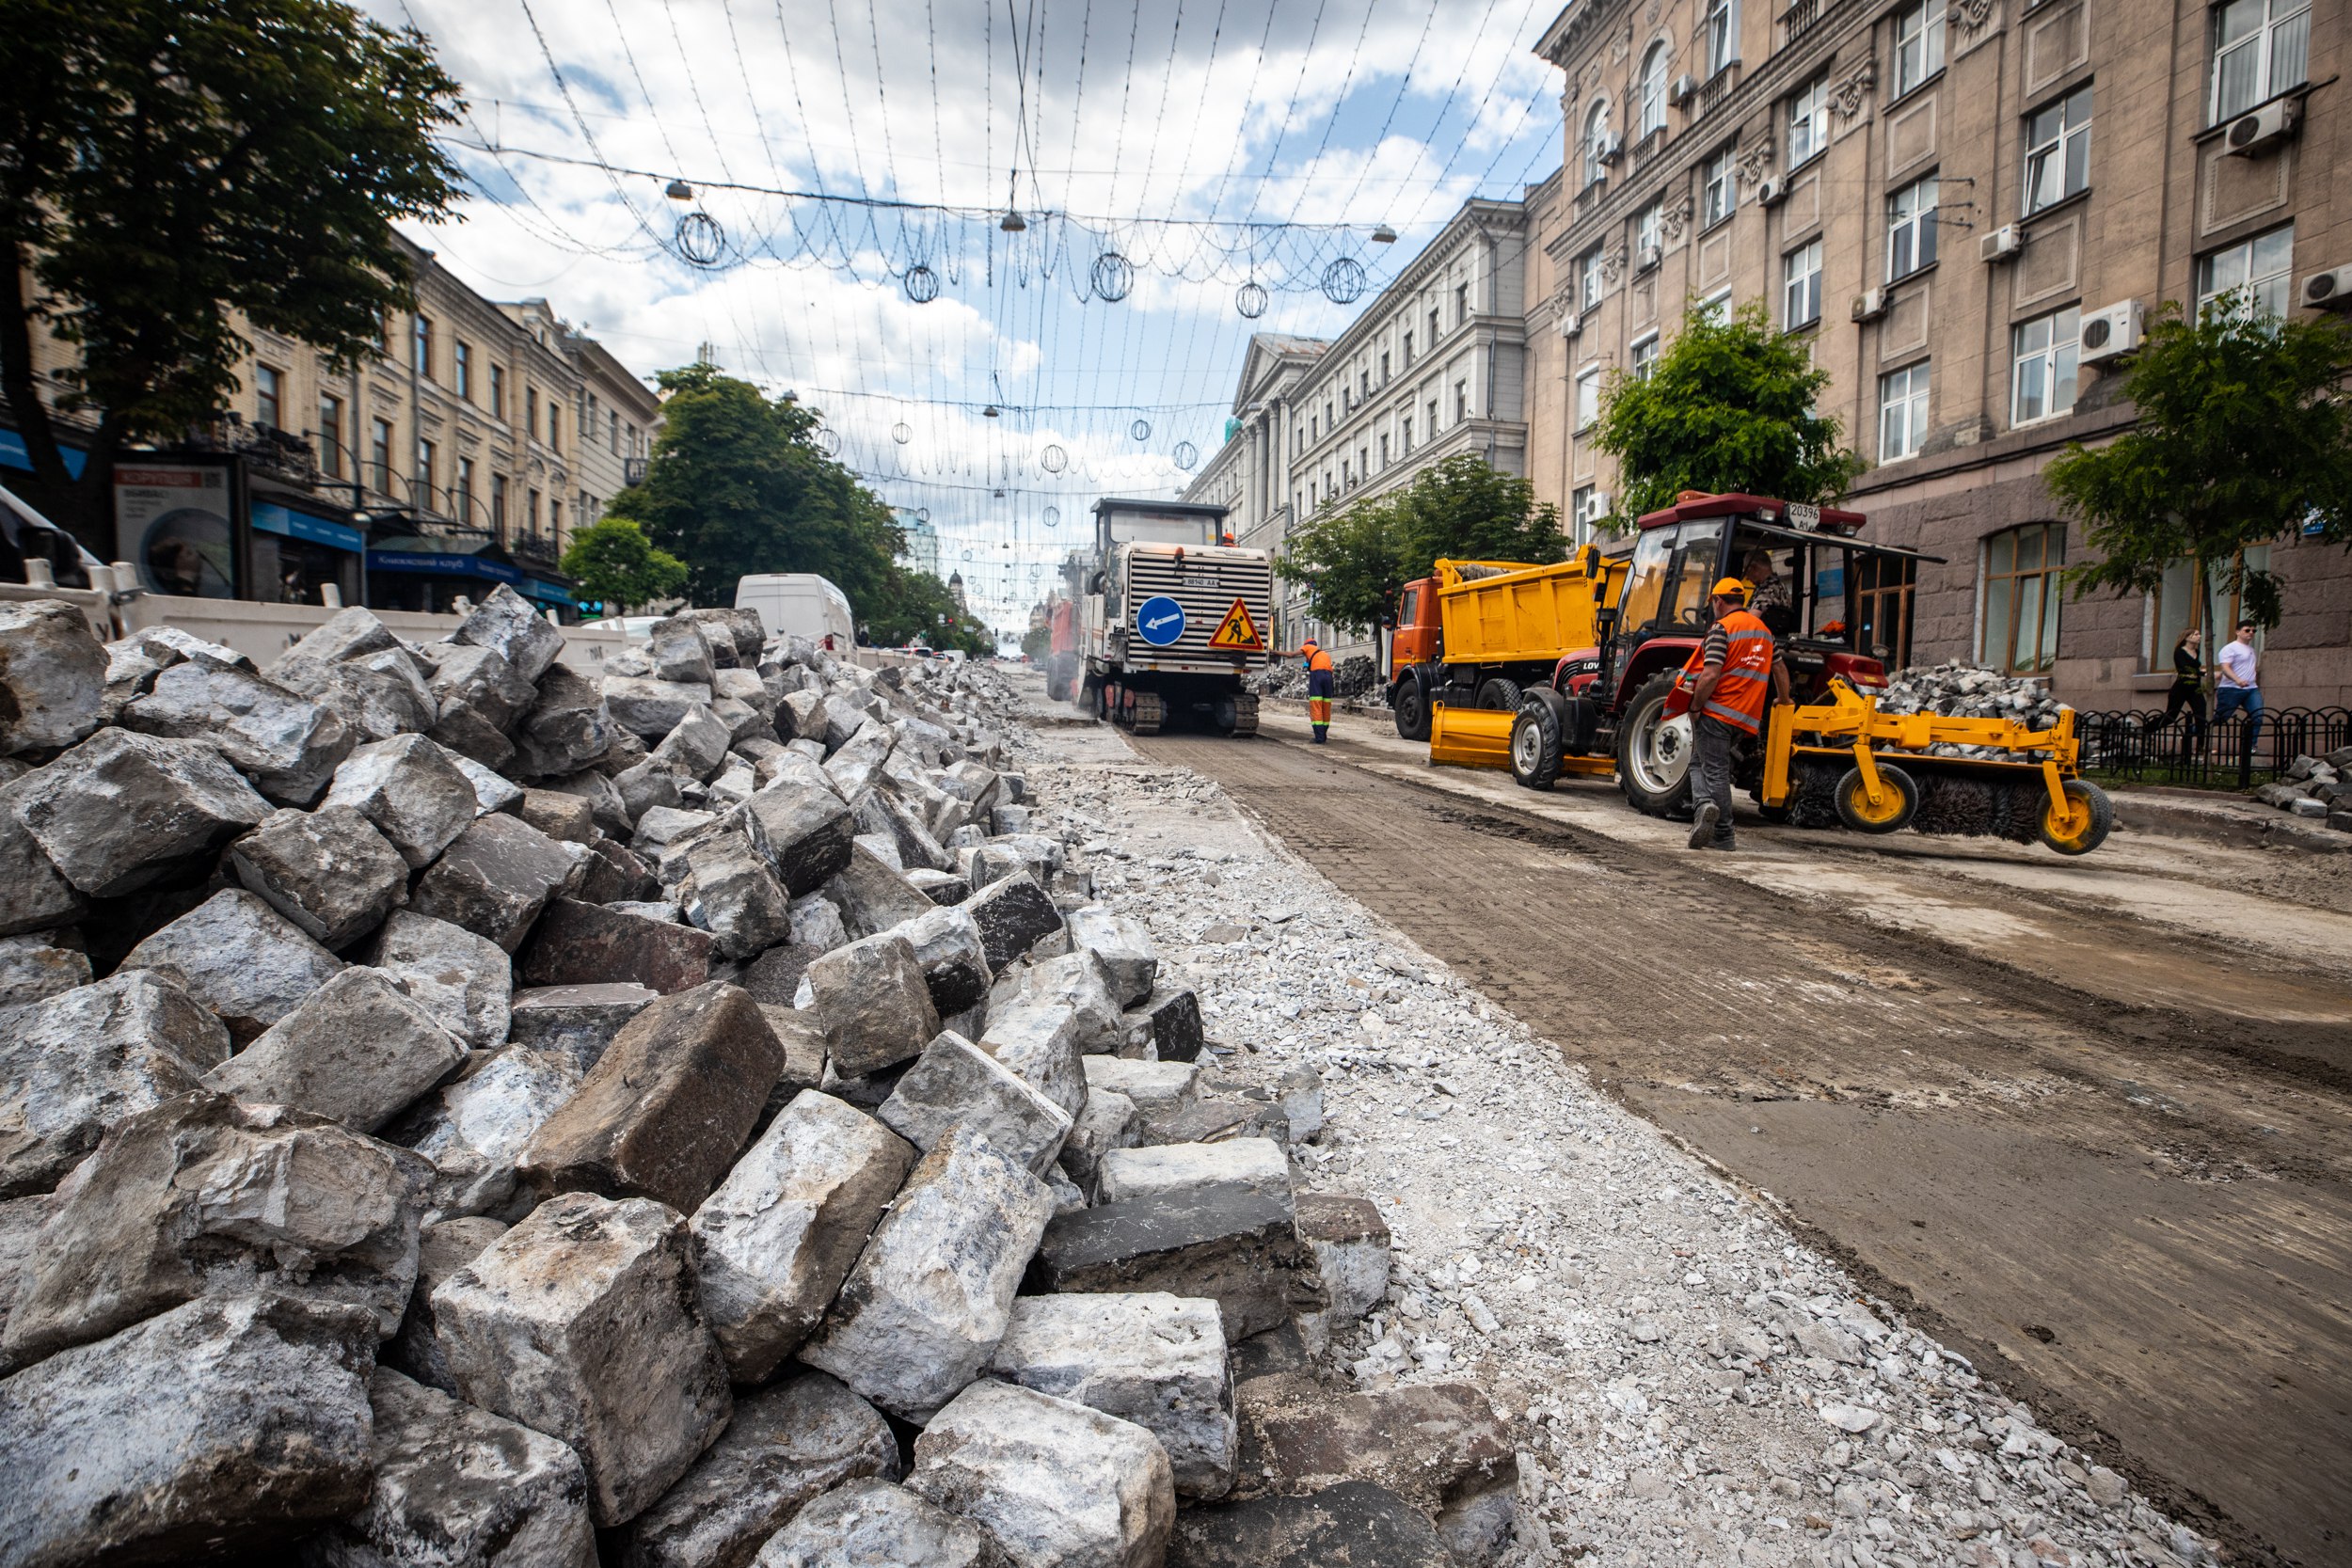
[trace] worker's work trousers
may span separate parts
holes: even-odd
[[[1719,809],[1714,843],[1728,846],[1734,838],[1731,762],[1731,750],[1744,733],[1715,718],[1699,714],[1693,717],[1692,805],[1694,810],[1711,801]]]
[[[1308,706],[1314,744],[1327,743],[1327,735],[1331,720],[1334,676],[1331,671],[1310,671],[1308,678]]]

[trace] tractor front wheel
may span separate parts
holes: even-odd
[[[1562,755],[1560,717],[1556,694],[1545,689],[1530,692],[1517,714],[1509,738],[1510,768],[1515,781],[1524,788],[1549,791],[1558,776]]]
[[[1633,806],[1650,816],[1664,817],[1689,816],[1694,740],[1692,717],[1687,713],[1669,719],[1663,714],[1667,700],[1675,688],[1677,672],[1661,670],[1638,689],[1618,730],[1617,767],[1620,786]]]
[[[1880,784],[1880,799],[1873,802],[1860,767],[1849,768],[1837,784],[1835,804],[1840,821],[1851,831],[1878,834],[1894,832],[1908,825],[1917,811],[1920,791],[1912,777],[1900,768],[1880,763],[1875,767]]]

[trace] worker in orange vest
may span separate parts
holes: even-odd
[[[1333,660],[1313,638],[1308,638],[1303,641],[1299,652],[1306,664],[1308,675],[1308,704],[1313,741],[1317,745],[1327,743],[1331,716],[1335,676]]]
[[[1696,808],[1688,845],[1692,849],[1733,849],[1731,752],[1739,738],[1759,733],[1770,695],[1788,701],[1790,677],[1777,655],[1774,639],[1765,623],[1746,608],[1750,585],[1740,578],[1726,577],[1713,584],[1710,600],[1714,620],[1684,668],[1681,679],[1689,689],[1693,733],[1693,799]]]

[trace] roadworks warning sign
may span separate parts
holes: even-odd
[[[1264,651],[1263,640],[1243,600],[1237,596],[1209,641],[1208,647],[1219,651]]]

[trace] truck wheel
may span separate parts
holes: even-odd
[[[2070,856],[2086,854],[2102,844],[2113,826],[2112,801],[2101,787],[2084,779],[2065,780],[2063,790],[2074,815],[2071,821],[2059,822],[2045,792],[2042,800],[2039,831],[2041,841],[2058,853]]]
[[[1419,670],[1409,670],[1396,683],[1391,699],[1395,728],[1400,737],[1412,741],[1425,742],[1429,737],[1431,725],[1430,694],[1426,678]]]
[[[1874,805],[1870,800],[1860,767],[1849,768],[1837,785],[1834,802],[1840,821],[1851,830],[1867,833],[1890,833],[1907,826],[1916,813],[1919,798],[1918,786],[1908,773],[1898,767],[1883,764],[1876,766],[1883,799]]]
[[[1690,809],[1693,743],[1692,721],[1688,713],[1667,720],[1663,711],[1668,697],[1675,688],[1676,671],[1661,671],[1639,688],[1618,729],[1617,769],[1621,787],[1633,806],[1650,816],[1664,817],[1687,816]]]
[[[1523,693],[1516,682],[1506,677],[1496,676],[1488,679],[1479,686],[1477,695],[1477,706],[1483,710],[1517,712],[1522,701]]]
[[[1561,755],[1559,715],[1551,704],[1539,700],[1550,692],[1531,693],[1517,714],[1510,736],[1510,766],[1515,781],[1524,788],[1549,791],[1559,773]]]

